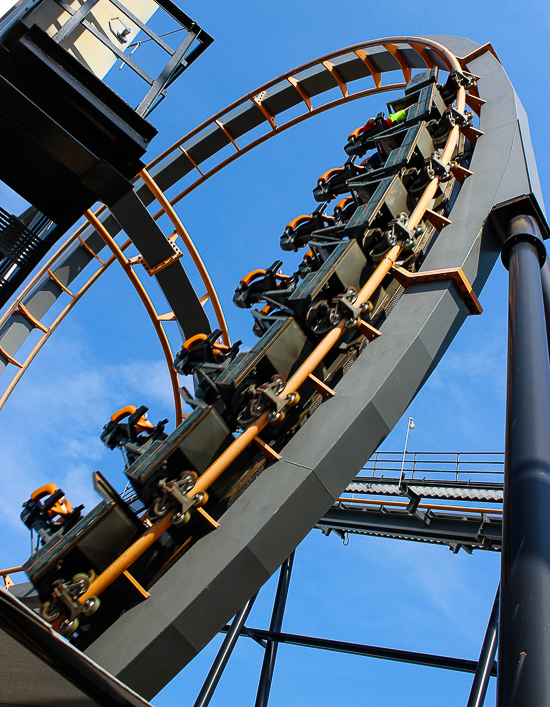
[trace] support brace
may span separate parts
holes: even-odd
[[[483,310],[475,293],[461,268],[456,268],[417,272],[419,273],[412,273],[397,265],[393,265],[391,272],[395,278],[405,289],[412,284],[441,280],[453,280],[457,285],[463,296],[465,303],[471,314],[481,314]]]

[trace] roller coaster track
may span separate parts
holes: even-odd
[[[240,155],[301,120],[354,98],[402,87],[403,83],[381,85],[384,72],[401,71],[406,84],[413,69],[434,66],[461,73],[469,70],[480,76],[479,91],[459,88],[456,107],[463,114],[466,102],[480,115],[480,131],[469,129],[468,140],[476,144],[471,167],[473,175],[465,182],[451,211],[452,220],[437,238],[423,266],[424,271],[463,272],[474,289],[452,287],[455,280],[432,278],[430,282],[416,282],[404,293],[379,337],[372,341],[331,395],[287,445],[267,473],[263,473],[225,513],[217,530],[200,539],[152,588],[150,599],[127,612],[88,648],[89,655],[139,692],[150,697],[165,685],[215,634],[279,566],[336,499],[395,424],[436,365],[474,303],[499,253],[500,215],[511,201],[534,194],[542,205],[525,117],[507,77],[489,48],[462,39],[397,37],[356,45],[324,57],[261,87],[199,126],[151,164],[142,174],[143,183],[108,212],[89,215],[94,231],[82,230],[63,248],[93,260],[101,249],[95,230],[111,246],[120,224],[141,252],[149,272],[154,272],[186,336],[205,324],[199,299],[189,317],[184,316],[171,279],[180,256],[155,223],[166,212],[181,237],[183,232],[172,207],[188,193]],[[0,324],[0,356],[14,366],[13,329],[18,326],[17,337],[40,326],[40,320],[29,306],[45,291],[40,283],[28,288]],[[200,478],[192,493],[204,491],[267,424],[266,412],[248,427]],[[344,324],[335,326],[287,383],[281,397],[294,392],[308,377],[344,331]],[[393,267],[402,247],[400,242],[390,250],[357,298],[365,303]],[[439,182],[435,176],[408,220],[413,229],[425,215]],[[225,145],[233,145],[236,153],[203,174],[198,166]],[[195,169],[201,175],[169,202],[161,193]],[[270,131],[245,147],[238,147],[236,139],[263,123]],[[275,119],[290,106],[304,104],[308,112],[279,126]],[[310,99],[333,88],[339,89],[343,97],[314,109]],[[452,130],[440,161],[449,164],[461,130],[457,124]],[[348,84],[369,75],[376,86],[350,95]],[[172,521],[169,516],[156,522],[143,538],[159,537]],[[60,279],[60,263],[49,282],[66,294],[72,278]],[[157,198],[163,209],[151,217],[145,206]],[[131,264],[120,251],[117,258],[129,273]],[[135,221],[149,217],[146,227],[137,232]]]
[[[156,222],[166,213],[174,225],[175,232],[166,239],[158,229],[152,228],[149,232],[162,255],[158,257],[150,242],[142,251],[142,256],[125,262],[118,257],[144,302],[144,289],[127,265],[155,262],[146,269],[152,276],[181,256],[174,237],[180,236],[198,269],[207,291],[200,299],[199,306],[210,299],[225,343],[229,345],[229,335],[219,300],[199,254],[173,208],[177,203],[212,176],[262,143],[309,118],[353,100],[403,88],[410,79],[412,69],[430,67],[463,69],[459,60],[453,60],[441,45],[418,38],[392,37],[363,43],[334,52],[296,68],[261,86],[217,113],[182,137],[149,164],[142,172],[129,208],[150,204],[155,198],[163,208],[152,216]],[[53,303],[36,302],[37,297],[47,289],[50,299],[71,292],[68,288],[83,266],[71,267],[73,260],[83,261],[86,265],[95,262],[103,244],[116,250],[113,238],[121,228],[103,205],[95,213],[94,227],[102,237],[99,243],[85,226],[80,226],[41,269],[0,319],[0,375],[9,365],[18,369],[0,399],[0,411],[50,335],[43,327],[44,336],[23,362],[18,361],[15,355],[29,333],[39,327],[39,323]],[[159,316],[153,311],[149,300],[146,306],[166,356],[173,387],[177,425],[181,420],[181,404],[161,323],[176,318],[172,313]],[[71,305],[63,310],[49,329],[54,330],[104,270],[100,268],[92,281],[73,295]],[[200,165],[228,146],[232,146],[236,152],[203,172]],[[199,175],[170,201],[162,193],[193,173]],[[188,336],[208,329],[208,322],[195,313],[200,324],[197,330],[190,328],[188,313],[185,318],[179,316],[178,321]],[[312,101],[335,88],[342,93],[341,97],[314,107]],[[263,126],[268,131],[242,147],[237,143],[245,134]],[[474,89],[463,98],[478,114],[482,103]],[[303,113],[277,126],[276,120],[288,110],[297,107],[303,109]],[[375,86],[350,92],[350,84],[370,77]],[[383,84],[384,75],[397,70],[403,75],[403,82]],[[35,321],[21,319],[21,304],[31,313]],[[138,247],[143,243],[129,226],[128,233]],[[174,284],[172,280],[168,285],[159,284],[173,291]],[[150,218],[140,207],[141,217]]]

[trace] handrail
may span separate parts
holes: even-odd
[[[419,503],[417,508],[422,509],[437,510],[485,514],[502,515],[502,508],[482,508],[463,506],[456,506],[441,504],[435,504]],[[410,503],[406,502],[384,500],[381,501],[373,499],[358,499],[339,497],[336,503],[341,503],[363,505],[390,506],[407,508]]]

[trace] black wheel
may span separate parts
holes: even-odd
[[[265,409],[265,404],[261,398],[253,398],[250,402],[248,406],[248,412],[251,418],[255,419],[261,416]]]
[[[194,486],[198,478],[198,473],[190,471],[185,471],[180,474],[178,480],[178,485],[183,493],[186,493],[191,490]]]
[[[327,300],[320,300],[312,305],[309,309],[306,316],[306,322],[311,331],[315,334],[320,335],[327,333],[330,329],[331,325],[328,317],[329,313],[329,308]]]
[[[46,622],[52,623],[59,617],[60,613],[60,609],[56,605],[52,605],[52,602],[46,601],[40,608],[40,615]]]
[[[247,378],[242,384],[238,386],[234,393],[231,397],[230,404],[231,409],[235,415],[239,418],[243,415],[251,399],[256,396],[256,390],[258,382],[255,378]]]
[[[90,576],[86,573],[79,573],[72,577],[70,588],[73,595],[77,597],[83,595],[88,589],[91,583]]]
[[[365,254],[367,254],[371,243],[379,241],[383,236],[382,230],[378,228],[371,231],[369,230],[362,236],[359,239],[360,244],[362,249]]]
[[[398,239],[393,230],[389,230],[385,232],[384,237],[384,241],[388,248],[394,247],[397,243]]]
[[[254,418],[250,416],[248,409],[248,405],[237,415],[237,422],[240,427],[243,428],[247,425],[252,422]]]
[[[172,506],[171,500],[165,496],[167,495],[163,493],[163,497],[157,498],[154,502],[152,506],[152,511],[154,515],[158,518],[164,517],[168,512]]]
[[[336,325],[340,322],[342,317],[341,317],[336,308],[334,308],[329,311],[328,319],[331,326],[335,326]]]
[[[148,520],[152,523],[156,521],[157,517],[154,512],[153,508],[154,506],[154,502],[153,502],[146,511],[146,516]]]
[[[350,300],[352,304],[357,300],[358,292],[356,288],[352,286],[348,287],[345,293],[345,297],[346,295]]]

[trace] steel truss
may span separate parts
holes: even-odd
[[[501,551],[504,453],[451,453],[409,452],[404,459],[402,452],[377,452],[362,470],[373,475],[356,477],[348,486],[343,495],[321,519],[316,527],[326,535],[333,531],[345,539],[349,533],[428,542],[448,545],[456,554],[461,548],[470,553],[475,549]],[[497,593],[478,661],[282,632],[282,624],[294,559],[293,552],[281,567],[269,630],[247,626],[246,621],[257,596],[253,596],[221,631],[226,635],[193,707],[205,707],[209,704],[230,657],[241,636],[251,638],[265,649],[255,707],[267,707],[279,643],[472,673],[474,677],[467,707],[482,707],[490,677],[497,675],[496,653],[499,597]],[[473,505],[458,506],[444,501],[468,503],[479,501],[495,504],[493,508],[477,508]],[[419,503],[423,498],[443,500],[441,505]],[[406,502],[388,500],[388,495],[408,498]],[[426,479],[426,475],[448,476],[444,478]]]
[[[295,553],[293,552],[281,566],[269,630],[247,627],[246,621],[257,595],[253,596],[236,615],[231,623],[220,631],[226,635],[193,707],[205,707],[209,704],[230,657],[240,637],[250,637],[265,649],[265,653],[254,707],[267,707],[273,676],[278,646],[284,644],[333,651],[366,657],[375,658],[464,672],[475,673],[467,707],[482,707],[489,680],[497,675],[497,665],[495,661],[498,614],[498,590],[478,661],[343,641],[288,633],[281,631]]]
[[[364,472],[371,472],[371,476],[358,476],[349,484],[344,493],[315,526],[327,535],[334,532],[344,538],[350,533],[417,541],[448,545],[456,554],[461,548],[470,553],[476,549],[500,551],[501,547],[504,454],[500,453],[441,453],[417,452],[405,454],[398,452],[377,452],[365,467]],[[497,507],[476,507],[471,502],[493,504]],[[434,499],[444,503],[423,503],[424,499]],[[386,498],[398,496],[407,500],[397,501]],[[449,504],[448,501],[459,502],[464,505]],[[438,478],[425,478],[436,474]]]

